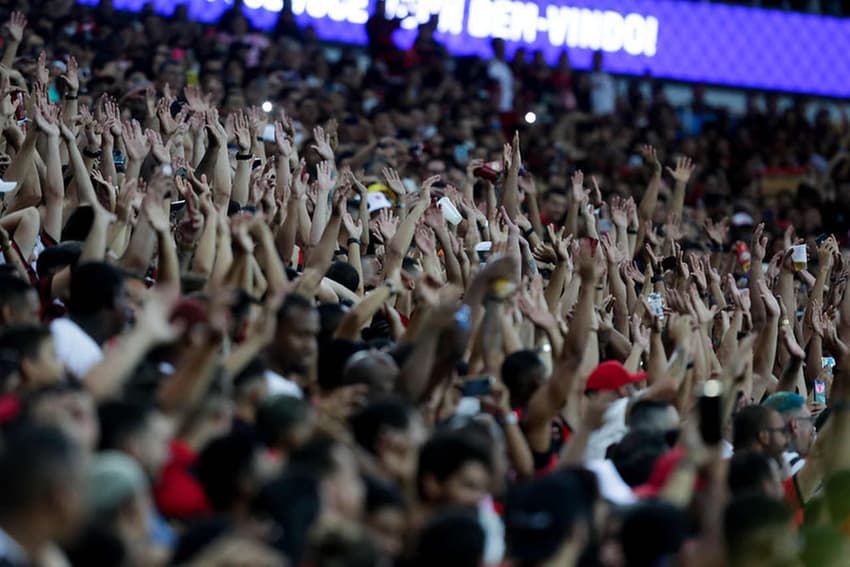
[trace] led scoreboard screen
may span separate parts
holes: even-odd
[[[412,44],[418,25],[438,16],[438,38],[452,54],[489,56],[491,39],[504,38],[510,50],[520,47],[541,52],[553,63],[566,48],[574,67],[589,68],[593,51],[605,52],[605,67],[612,72],[639,75],[649,71],[654,77],[850,98],[850,20],[803,14],[715,4],[666,0],[386,0],[386,15],[403,21],[395,39],[402,48]],[[292,0],[292,9],[299,24],[313,26],[321,39],[354,44],[366,44],[365,24],[374,8],[375,0]],[[255,27],[273,29],[284,0],[244,0],[245,14]],[[191,18],[211,23],[232,7],[232,0],[185,0]],[[147,0],[114,0],[115,8],[138,11]],[[171,0],[153,0],[154,9],[160,14],[170,14],[178,3]],[[96,4],[98,0],[80,0],[85,4]]]

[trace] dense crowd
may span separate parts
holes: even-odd
[[[567,52],[556,65],[494,40],[492,58],[451,59],[434,36],[436,21],[421,26],[412,48],[399,49],[379,1],[365,52],[325,47],[285,9],[272,35],[253,30],[237,6],[215,25],[192,23],[181,6],[172,17],[114,12],[108,0],[90,9],[65,0],[9,1],[0,69],[0,565],[422,567],[844,566],[850,561],[850,264],[850,118],[815,109],[802,97],[781,109],[776,96],[751,94],[743,116],[706,104],[699,86],[686,107],[672,106],[661,83],[638,77],[623,91],[597,54],[592,70],[572,70]]]

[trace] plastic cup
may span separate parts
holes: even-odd
[[[462,215],[457,209],[448,197],[443,197],[438,200],[437,204],[447,222],[451,223],[452,225],[456,225],[460,223],[462,219]]]
[[[807,249],[806,245],[796,245],[792,247],[792,251],[791,258],[794,270],[797,271],[801,271],[806,268],[807,264]]]

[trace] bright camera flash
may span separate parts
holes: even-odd
[[[266,101],[262,103],[261,107],[264,112],[269,113],[272,111],[273,107],[272,103],[270,101]]]
[[[534,124],[536,121],[537,117],[535,113],[530,111],[525,114],[525,121],[529,124]]]

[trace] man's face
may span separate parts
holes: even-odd
[[[385,506],[371,513],[367,519],[367,526],[380,550],[389,557],[394,558],[400,555],[404,547],[404,538],[406,530],[406,519],[403,508]]]
[[[568,204],[566,195],[558,193],[550,193],[545,198],[542,205],[542,214],[550,221],[559,221],[566,215]]]
[[[123,331],[128,321],[128,315],[132,313],[131,308],[131,303],[126,289],[123,285],[116,295],[113,308],[109,311],[109,318],[107,323],[110,336],[115,336]]]
[[[26,292],[22,297],[22,301],[11,304],[4,308],[4,313],[5,323],[10,325],[17,324],[38,324],[39,320],[40,304],[37,292],[33,289]]]
[[[158,478],[170,455],[170,445],[174,432],[171,420],[159,412],[154,412],[149,416],[147,424],[134,443],[133,456],[138,459],[150,479],[154,481]]]
[[[770,456],[778,459],[786,449],[788,444],[788,430],[782,416],[777,412],[771,410],[768,422],[768,426],[763,432],[761,437],[764,451]]]
[[[58,383],[64,376],[64,365],[59,359],[56,353],[53,338],[49,336],[42,340],[38,350],[37,356],[33,358],[25,358],[22,362],[22,368],[26,377],[28,386],[35,387]]]
[[[317,338],[320,331],[320,319],[318,313],[315,309],[294,308],[289,312],[287,318],[278,323],[275,345],[276,355],[285,367],[283,370],[304,374],[309,370],[315,361],[318,350]]]
[[[483,464],[476,461],[468,461],[456,472],[443,483],[443,503],[452,505],[467,506],[476,506],[489,493],[491,485],[491,474]]]
[[[803,406],[789,421],[789,427],[792,437],[791,442],[794,450],[804,457],[808,455],[815,438],[815,434],[814,421],[810,411],[807,407]]]
[[[384,470],[397,482],[404,484],[415,478],[418,461],[418,454],[427,437],[426,428],[417,414],[411,418],[409,426],[405,429],[388,429],[381,439],[379,459]]]

